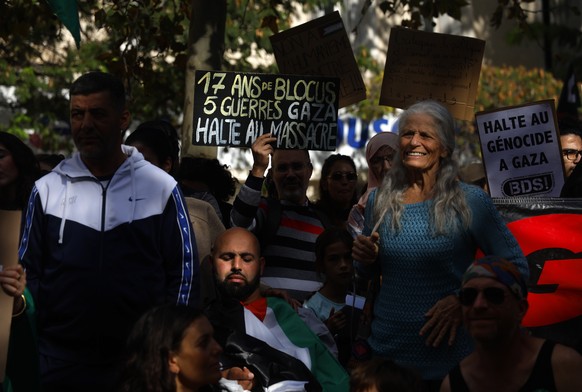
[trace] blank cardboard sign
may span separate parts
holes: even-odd
[[[398,27],[391,29],[384,75],[379,104],[404,109],[421,100],[432,99],[445,104],[455,118],[463,120],[472,120],[475,112],[474,106],[485,45],[485,41],[468,37],[419,31]]]
[[[336,11],[332,13],[271,36],[270,40],[279,70],[282,74],[313,75],[336,77],[340,78],[340,85],[339,108],[344,107],[366,99],[366,88],[356,61],[340,14]]]

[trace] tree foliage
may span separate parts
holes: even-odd
[[[534,42],[547,53],[551,55],[549,59],[551,66],[548,70],[559,76],[564,76],[572,63],[576,67],[577,74],[582,74],[582,58],[579,54],[582,49],[582,32],[579,27],[579,23],[567,23],[570,18],[579,18],[581,14],[579,6],[569,1],[545,1],[539,2],[535,0],[498,0],[495,10],[490,19],[490,25],[495,28],[499,28],[504,22],[512,26],[507,38],[511,44],[518,45],[525,41]],[[532,16],[541,16],[532,21]]]
[[[186,69],[188,61],[188,35],[194,1],[210,1],[206,0],[87,0],[78,2],[82,34],[81,48],[77,51],[69,35],[43,0],[0,0],[0,13],[7,16],[0,25],[0,86],[12,86],[13,95],[0,93],[0,112],[12,114],[10,123],[0,123],[0,128],[23,135],[25,130],[33,130],[42,136],[42,150],[67,150],[71,148],[70,142],[55,132],[55,125],[68,124],[68,103],[66,92],[71,81],[83,72],[96,69],[109,71],[123,76],[131,96],[131,109],[136,121],[164,117],[179,126],[183,112]],[[296,12],[323,12],[345,3],[338,0],[228,0],[225,18],[225,52],[223,68],[227,70],[275,72],[276,68],[272,57],[269,36],[296,23]],[[459,19],[467,0],[385,0],[377,2],[366,0],[360,12],[365,13],[377,6],[387,15],[398,14],[404,16],[401,24],[413,28],[435,23],[436,17],[445,14]],[[528,0],[499,0],[499,7],[493,20],[519,19],[520,5]],[[356,57],[362,69],[380,69],[365,47],[356,50]],[[383,108],[374,107],[375,102],[370,100],[361,104],[363,113],[371,115],[382,112]],[[266,56],[264,62],[251,62],[258,54]],[[371,91],[380,84],[376,82],[371,85]]]
[[[471,4],[465,0],[412,0],[408,1],[390,0],[384,0],[379,3],[380,9],[386,14],[390,15],[395,14],[401,15],[406,14],[410,16],[403,18],[402,25],[409,28],[418,29],[425,24],[429,23],[434,26],[435,24],[435,19],[442,15],[448,15],[457,20],[461,19],[461,13],[462,7]]]
[[[11,16],[0,24],[0,86],[16,86],[13,99],[8,99],[0,93],[0,110],[15,115],[9,124],[0,124],[0,129],[9,129],[13,132],[22,134],[25,129],[40,133],[43,140],[42,149],[51,150],[71,149],[71,145],[54,134],[54,124],[60,121],[68,122],[68,104],[66,92],[72,80],[83,72],[97,69],[112,72],[123,77],[130,96],[132,113],[137,121],[154,118],[165,118],[179,124],[184,98],[184,84],[187,60],[188,34],[191,11],[191,0],[133,0],[129,1],[93,0],[78,2],[83,35],[80,51],[70,41],[68,34],[45,2],[37,0],[10,0],[0,2],[0,13]],[[226,47],[231,55],[231,61],[225,64],[227,69],[245,71],[253,68],[248,59],[254,49],[267,47],[270,30],[288,26],[284,20],[286,16],[292,14],[291,2],[239,0],[228,1]]]
[[[19,113],[20,125],[41,133],[43,137],[43,149],[53,150],[63,148],[63,144],[55,144],[59,139],[49,137],[56,121],[68,122],[68,102],[65,93],[72,80],[80,74],[89,70],[105,70],[123,76],[131,99],[132,111],[137,119],[160,117],[175,119],[180,113],[183,100],[183,83],[185,70],[189,7],[189,1],[102,1],[92,0],[79,2],[83,38],[80,50],[76,50],[73,44],[65,45],[68,32],[62,27],[45,2],[25,0],[14,0],[3,4],[0,12],[11,16],[2,27],[0,38],[2,53],[0,64],[0,85],[17,86],[14,101],[1,103],[10,112]]]

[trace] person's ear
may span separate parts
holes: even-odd
[[[131,122],[131,114],[126,108],[122,111],[120,119],[121,124],[121,128],[123,132],[128,129]]]
[[[170,173],[170,172],[172,168],[172,159],[168,157],[162,162],[161,163],[161,167],[166,173]]]
[[[441,146],[441,150],[440,157],[444,159],[445,158],[449,156],[449,152],[447,150],[444,146]]]
[[[180,367],[178,363],[178,360],[177,355],[173,354],[175,353],[170,353],[168,361],[169,370],[171,374],[176,374],[176,375],[180,373]]]

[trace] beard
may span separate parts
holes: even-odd
[[[277,189],[280,199],[294,203],[299,204],[304,200],[306,193],[302,182],[299,178],[295,177],[288,177],[280,183]]]
[[[301,204],[302,201],[305,195],[305,191],[304,193],[303,190],[299,189],[294,189],[296,190],[282,190],[280,199],[283,200],[293,203],[297,204]]]
[[[244,284],[234,283],[228,281],[228,277],[221,281],[217,277],[217,285],[221,294],[222,294],[223,298],[230,298],[235,299],[239,301],[244,301],[259,288],[260,284],[260,275],[258,275],[252,280]]]

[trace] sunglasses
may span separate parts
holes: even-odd
[[[355,182],[357,179],[357,174],[353,172],[342,172],[339,171],[332,173],[328,178],[332,180],[333,181],[341,181],[344,179],[348,181],[349,182]]]
[[[503,303],[505,298],[505,292],[502,288],[494,287],[488,287],[484,289],[483,288],[482,292],[486,300],[490,303],[495,305],[499,305]],[[460,303],[464,306],[472,306],[474,303],[478,295],[481,291],[474,288],[465,288],[460,291],[459,296]]]

